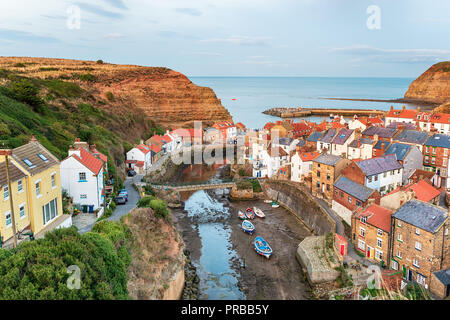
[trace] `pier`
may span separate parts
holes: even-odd
[[[282,118],[296,118],[312,116],[328,116],[332,115],[345,116],[351,116],[355,115],[362,116],[383,116],[387,113],[385,111],[373,109],[345,109],[323,108],[304,108],[300,107],[296,108],[286,108],[282,107],[280,108],[272,108],[264,111],[263,113],[265,114]]]

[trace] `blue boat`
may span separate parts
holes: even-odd
[[[246,217],[245,213],[240,210],[239,209],[238,214],[239,218],[242,220],[246,219]]]
[[[255,218],[255,214],[253,210],[251,208],[247,208],[245,212],[246,217],[249,219],[253,219]]]
[[[269,259],[272,253],[272,249],[269,245],[262,237],[259,236],[255,238],[254,243],[254,247],[256,252],[261,255]]]
[[[242,223],[242,227],[243,231],[251,235],[252,235],[255,230],[255,228],[253,224],[249,221],[248,220],[244,220]]]

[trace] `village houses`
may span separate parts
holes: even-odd
[[[441,134],[434,134],[425,142],[423,150],[423,166],[424,170],[435,172],[437,174],[433,180],[434,186],[441,187],[450,188],[450,181],[449,176],[450,174],[448,169],[449,161],[450,137],[449,135]]]
[[[313,166],[312,161],[320,155],[318,152],[315,151],[311,152],[296,152],[292,155],[291,160],[291,180],[295,182],[302,182],[305,176],[308,176],[311,172]]]

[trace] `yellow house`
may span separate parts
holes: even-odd
[[[19,232],[30,227],[30,216],[28,196],[28,189],[27,174],[23,171],[12,161],[9,162],[9,169],[11,185],[11,191],[9,189],[6,172],[6,163],[3,156],[0,160],[0,231],[1,243],[5,242],[12,238],[13,234],[12,222],[13,223],[11,208],[11,199],[13,199],[14,217],[16,228],[16,232]]]
[[[62,194],[60,172],[60,161],[46,149],[33,137],[29,143],[12,150],[10,170],[13,166],[25,176],[12,183],[11,189],[13,201],[15,207],[19,206],[25,203],[28,211],[29,227],[37,238],[43,236],[46,232],[59,227],[68,227],[72,225],[71,215],[63,215],[62,204]],[[7,207],[2,205],[0,217],[2,219],[2,226],[8,224]],[[27,222],[20,223],[20,207],[18,211],[14,210],[16,218],[19,214],[19,219],[15,218],[17,228],[16,231],[20,231],[23,226]],[[5,231],[5,235],[12,237],[12,231],[6,227]],[[18,184],[22,184],[23,191],[19,193],[19,188]],[[0,156],[0,163],[4,163],[4,156]]]

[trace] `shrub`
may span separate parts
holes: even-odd
[[[167,205],[168,204],[164,201],[159,199],[155,199],[150,201],[150,206],[153,210],[156,217],[160,218],[164,218],[167,219],[169,215],[169,211]]]
[[[25,67],[27,66],[23,63],[17,63],[13,65],[14,67],[21,68]]]
[[[115,99],[114,96],[112,92],[108,91],[107,93],[106,91],[106,95],[105,93],[107,99],[112,102],[116,100]]]
[[[12,94],[15,100],[28,104],[36,110],[40,108],[43,104],[42,99],[38,96],[39,90],[32,82],[26,79],[23,79],[19,81],[12,81],[10,88]]]
[[[257,193],[262,192],[262,189],[260,184],[258,180],[256,179],[252,179],[251,181],[253,189],[253,191]]]
[[[137,207],[142,208],[150,208],[150,203],[151,201],[157,199],[153,196],[148,196],[141,198],[137,203]]]
[[[148,195],[155,196],[155,191],[151,185],[149,184],[145,184],[147,185],[143,185],[145,186],[143,187],[146,194]]]
[[[239,176],[245,176],[246,174],[245,175],[245,170],[243,169],[239,169],[239,173],[238,171]]]
[[[237,189],[240,190],[245,190],[252,189],[253,187],[252,183],[249,181],[239,181],[237,182],[236,183]]]
[[[98,64],[103,64],[104,63],[103,60],[100,59],[95,62]]]
[[[96,80],[96,77],[93,75],[89,73],[85,73],[87,74],[83,74],[79,75],[79,78],[81,81],[92,82]]]

